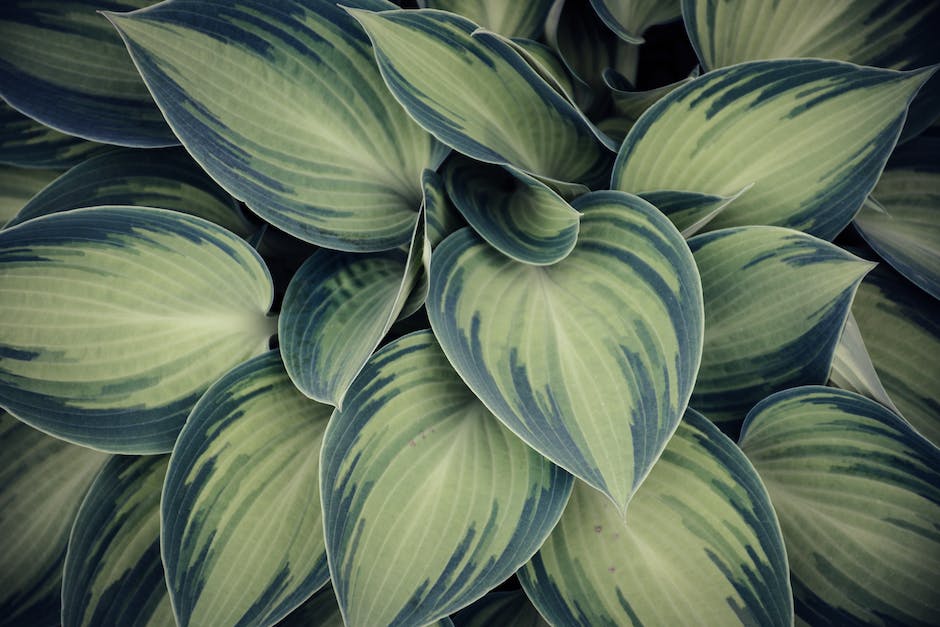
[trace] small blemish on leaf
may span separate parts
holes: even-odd
[[[597,533],[601,533],[602,531],[602,526],[598,525],[594,527],[594,531]]]

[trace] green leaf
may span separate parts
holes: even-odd
[[[345,627],[340,609],[331,584],[328,583],[310,598],[279,622],[277,627]]]
[[[873,265],[829,243],[799,232],[778,227],[737,227],[697,236],[688,241],[701,275],[704,296],[706,325],[701,366],[690,404],[717,422],[741,420],[753,405],[772,392],[798,385],[826,382],[833,354],[858,284]]]
[[[344,410],[333,415],[324,438],[321,460],[321,488],[327,549],[333,585],[348,625],[424,625],[467,605],[507,578],[533,555],[559,518],[570,493],[573,478],[529,448],[496,420],[455,374],[430,331],[419,331],[392,342],[373,356],[348,393]]]
[[[778,522],[761,479],[736,445],[699,413],[688,411],[665,451],[635,495],[626,522],[601,494],[578,481],[560,522],[535,557],[518,574],[523,587],[541,613],[555,625],[791,625],[793,610],[783,540]]]
[[[868,244],[897,271],[936,298],[940,298],[940,138],[918,138],[894,151],[872,194],[885,212],[879,212],[866,205],[855,217],[854,224]]]
[[[759,224],[787,226],[830,240],[851,220],[874,185],[896,141],[910,100],[934,70],[903,73],[829,61],[802,59],[745,63],[714,71],[675,89],[648,110],[626,136],[614,167],[612,187],[635,193],[668,190],[681,190],[728,196],[753,183],[753,188],[710,223],[709,228]]]
[[[549,627],[549,625],[532,604],[522,590],[514,590],[502,592],[491,592],[473,604],[457,613],[452,617],[455,627],[488,627],[492,626],[507,627]]]
[[[388,86],[395,97],[419,123],[441,141],[464,154],[481,161],[513,167],[548,182],[593,184],[599,182],[609,164],[609,154],[599,142],[580,112],[539,77],[514,48],[498,36],[478,29],[476,24],[458,15],[428,9],[373,12],[350,10],[373,40],[377,61]]]
[[[115,33],[98,11],[129,11],[153,4],[153,0],[6,0],[0,15],[0,39],[4,44],[0,49],[0,97],[15,108],[43,124],[65,133],[98,142],[140,147],[170,146],[178,143],[149,94]]]
[[[8,223],[34,195],[63,173],[59,170],[31,169],[0,165],[0,229]]]
[[[23,115],[4,102],[0,100],[0,163],[30,168],[64,168],[74,165],[91,156],[110,150],[108,146],[91,142],[59,132]]]
[[[336,3],[326,0],[284,0],[275,12],[264,0],[173,0],[127,15],[110,15],[153,95],[188,151],[221,186],[267,221],[301,239],[330,248],[351,251],[387,250],[407,243],[416,221],[422,195],[421,178],[424,168],[436,168],[446,153],[388,95],[364,32]],[[349,0],[346,5],[378,9],[395,6],[383,0]]]
[[[616,115],[622,120],[622,124],[629,130],[647,109],[677,88],[693,80],[697,76],[690,76],[667,85],[652,89],[640,91],[635,89],[630,81],[612,68],[607,68],[602,75],[604,82],[610,91]],[[621,138],[625,137],[625,132]]]
[[[703,329],[702,304],[698,273],[683,238],[661,213],[640,198],[618,192],[597,192],[577,198],[571,206],[583,213],[578,244],[567,258],[553,266],[534,266],[507,259],[469,230],[459,231],[438,247],[433,256],[428,312],[433,329],[455,369],[494,414],[526,442],[553,461],[608,495],[621,512],[663,449],[685,409],[699,363]]]
[[[747,186],[735,194],[728,196],[718,196],[691,192],[662,190],[640,194],[642,198],[655,206],[664,213],[682,234],[686,238],[692,237],[712,221],[734,201],[751,187]]]
[[[682,13],[679,0],[591,0],[591,4],[599,16],[610,29],[626,42],[634,44],[644,44],[643,32],[650,26],[667,22],[680,18]]]
[[[741,435],[741,445],[763,479],[781,523],[790,566],[797,613],[810,624],[876,624],[925,625],[940,622],[940,601],[934,591],[940,568],[940,538],[936,532],[940,513],[940,451],[883,406],[851,392],[811,386],[779,392],[760,403],[749,415]]]
[[[423,202],[427,223],[427,238],[432,250],[449,235],[467,224],[463,218],[450,201],[447,195],[443,179],[437,172],[430,170],[425,170],[422,176],[423,190]]]
[[[65,627],[115,625],[175,625],[164,575],[160,551],[160,497],[169,458],[165,456],[130,457],[114,455],[99,473],[82,504],[73,525],[64,567],[62,590],[62,622]]]
[[[484,28],[508,37],[537,38],[542,34],[544,22],[553,0],[532,0],[509,2],[505,0],[418,0],[418,4],[423,8],[437,9],[456,13],[465,17]]]
[[[538,74],[549,85],[576,107],[575,87],[562,60],[552,48],[538,42],[527,39],[516,38],[506,40],[526,61]],[[617,146],[611,149],[616,151]]]
[[[268,352],[232,370],[212,386],[197,404],[181,433],[169,465],[162,504],[162,551],[174,612],[179,625],[271,625],[292,611],[328,580],[318,485],[319,446],[332,408],[309,400],[293,387],[276,352]]]
[[[126,453],[169,452],[191,407],[205,389],[229,368],[266,349],[274,320],[264,317],[274,298],[270,276],[258,255],[239,237],[203,219],[153,208],[96,207],[41,217],[0,232],[0,317],[4,322],[0,379],[0,404],[24,421],[61,438],[103,450]]]
[[[20,422],[10,415],[0,412],[0,511],[0,626],[52,627],[60,624],[62,570],[72,523],[87,490],[99,470],[108,459],[106,455],[50,437]]]
[[[940,445],[940,389],[937,384],[937,374],[940,370],[940,323],[937,300],[918,289],[890,269],[880,266],[863,281],[859,288],[852,309],[876,370],[886,390],[906,420],[933,443]]]
[[[878,402],[897,414],[901,414],[884,388],[874,367],[855,318],[850,311],[846,320],[844,328],[834,353],[829,377],[832,384],[839,388],[858,393]]]
[[[532,177],[497,166],[477,162],[455,154],[445,165],[444,178],[448,193],[454,204],[466,220],[490,245],[514,260],[535,265],[549,265],[564,259],[574,247],[578,236],[580,214],[549,187]]]
[[[221,189],[179,148],[157,150],[118,149],[90,159],[74,167],[26,204],[10,224],[17,224],[31,218],[76,208],[106,205],[127,205],[155,207],[180,211],[207,219],[243,237],[247,236],[257,229],[243,214],[237,203]]]
[[[365,254],[354,254],[321,249],[314,253],[295,273],[286,291],[278,324],[280,349],[287,372],[298,389],[314,400],[340,407],[347,389],[402,311],[422,269],[426,240],[423,214],[416,226],[408,253],[399,251]]]

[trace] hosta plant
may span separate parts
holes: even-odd
[[[940,5],[930,0],[511,0],[273,0],[7,0],[0,9],[0,209],[0,625],[640,625],[940,625],[940,217],[940,77]]]

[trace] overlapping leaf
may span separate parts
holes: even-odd
[[[662,450],[685,409],[698,366],[702,339],[702,303],[698,274],[684,241],[665,217],[645,201],[621,192],[597,192],[576,198],[572,206],[583,214],[578,244],[565,260],[551,266],[532,266],[507,259],[469,230],[459,231],[438,247],[433,256],[428,312],[434,330],[455,369],[498,418],[539,452],[607,494],[621,511]]]
[[[750,187],[748,187],[731,196],[720,196],[691,192],[662,190],[640,194],[640,196],[655,206],[668,217],[684,237],[688,238],[700,231],[719,215],[725,208]]]
[[[507,627],[548,627],[548,624],[532,604],[522,590],[500,592],[491,592],[470,606],[452,616],[455,627],[487,627],[491,625],[501,625]]]
[[[109,150],[108,146],[91,142],[59,132],[23,115],[4,102],[0,100],[0,163],[32,168],[65,168],[76,164],[89,157]]]
[[[31,198],[52,181],[63,173],[59,170],[31,169],[0,165],[0,228],[9,223],[13,218]]]
[[[874,185],[896,141],[910,100],[933,71],[903,72],[860,67],[832,61],[802,59],[744,63],[711,72],[674,90],[650,108],[627,134],[614,167],[612,187],[634,193],[679,189],[728,197],[753,183],[753,187],[712,221],[708,228],[761,224],[788,226],[829,240],[842,230],[851,220]]]
[[[422,175],[423,193],[423,203],[427,225],[427,238],[430,245],[433,249],[450,234],[466,225],[465,221],[447,197],[444,181],[440,174],[431,170],[425,170]]]
[[[0,625],[7,626],[27,625],[40,627],[60,625],[62,571],[72,522],[86,492],[99,470],[109,459],[106,455],[50,437],[18,421],[8,414],[0,413],[0,510]]]
[[[3,327],[0,403],[22,420],[62,438],[104,450],[128,453],[169,452],[189,411],[203,391],[227,369],[266,349],[275,321],[265,317],[274,297],[270,277],[259,256],[239,237],[203,219],[153,208],[97,207],[44,216],[0,232],[0,317]]]
[[[343,411],[333,414],[323,442],[320,477],[326,539],[332,582],[348,625],[425,625],[469,604],[509,576],[532,556],[559,518],[571,491],[572,477],[528,447],[503,426],[457,377],[429,331],[418,331],[393,342],[374,355],[350,389]]]
[[[209,389],[191,413],[171,458],[162,500],[162,551],[174,612],[179,625],[234,624],[271,625],[288,614],[325,583],[329,575],[326,564],[318,486],[319,446],[332,408],[307,399],[293,387],[276,352],[268,352],[230,371]]]
[[[694,75],[666,85],[648,90],[636,90],[628,79],[611,68],[607,68],[603,74],[603,80],[610,91],[618,125],[625,129],[624,133],[616,135],[621,141],[644,112],[665,96],[679,87],[693,80]]]
[[[777,393],[759,404],[746,419],[740,444],[761,475],[780,520],[787,549],[797,613],[810,624],[936,624],[940,616],[940,602],[934,591],[940,568],[940,539],[936,533],[940,513],[940,450],[914,431],[905,422],[880,405],[851,392],[813,386]]]
[[[681,17],[680,0],[591,0],[592,5],[602,20],[623,40],[633,44],[644,44],[643,32],[650,26],[670,21]]]
[[[503,0],[419,0],[419,5],[425,8],[437,9],[460,14],[482,27],[508,37],[536,38],[541,35],[546,17],[553,0],[528,0],[524,2],[507,2]]]
[[[168,456],[148,456],[142,457],[114,456],[104,467],[93,483],[76,517],[65,562],[62,587],[62,623],[64,627],[114,625],[175,625],[166,584],[160,551],[160,498],[168,461]]]
[[[880,403],[898,415],[901,413],[894,404],[884,387],[875,369],[854,316],[850,313],[847,318],[840,338],[833,355],[830,377],[830,382],[839,388],[859,393]]]
[[[625,521],[601,494],[578,481],[562,519],[532,561],[519,572],[520,581],[539,611],[554,625],[604,625],[791,625],[793,612],[783,540],[774,511],[761,480],[740,450],[701,415],[690,410],[633,499]]]
[[[415,224],[422,197],[421,176],[425,167],[436,168],[445,153],[389,96],[375,65],[368,38],[348,14],[329,0],[289,0],[274,6],[261,0],[172,0],[149,9],[124,15],[111,14],[151,92],[184,145],[205,170],[227,190],[270,223],[306,241],[341,250],[378,251],[406,244]],[[395,7],[384,0],[350,0],[345,6],[379,10]]]
[[[796,385],[826,383],[832,357],[857,286],[872,265],[829,243],[799,232],[778,227],[736,227],[693,237],[689,242],[701,275],[704,296],[706,325],[702,363],[690,404],[715,421],[741,420],[752,406],[770,393]]]
[[[153,0],[7,0],[0,10],[0,39],[4,44],[0,49],[0,96],[18,110],[50,127],[69,134],[95,141],[128,146],[150,147],[173,145],[179,143],[168,127],[113,30],[97,10],[129,11],[153,4]]]

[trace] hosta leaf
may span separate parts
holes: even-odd
[[[897,414],[901,413],[894,404],[880,380],[869,355],[856,320],[850,312],[846,320],[843,331],[833,355],[830,377],[830,382],[840,388],[861,394],[878,402]]]
[[[778,393],[761,402],[747,417],[740,444],[765,483],[781,523],[790,566],[797,613],[810,624],[936,624],[940,618],[940,603],[934,589],[940,570],[940,550],[937,526],[940,515],[940,451],[883,406],[851,392],[811,386]]]
[[[62,570],[72,523],[88,487],[101,467],[109,459],[106,455],[50,437],[18,421],[10,415],[0,412],[0,504],[0,625],[40,627],[59,625]]]
[[[477,30],[478,25],[457,15],[433,10],[401,10],[376,13],[354,9],[353,13],[375,44],[376,59],[390,89],[397,99],[420,124],[444,143],[473,158],[491,163],[510,166],[541,178],[564,183],[597,183],[608,165],[608,154],[578,110],[540,78],[513,47],[494,34]]]
[[[672,91],[649,109],[633,127],[622,145],[614,170],[611,186],[634,193],[662,190],[682,190],[730,196],[753,182],[753,188],[710,223],[709,229],[752,224],[774,224],[802,230],[829,240],[848,224],[875,183],[898,136],[909,102],[933,70],[903,73],[828,61],[803,59],[745,63],[711,72]]]
[[[35,217],[76,208],[105,205],[124,205],[145,206],[176,210],[202,217],[244,237],[256,230],[243,214],[235,201],[222,190],[179,148],[159,150],[117,149],[90,159],[73,168],[25,205],[10,225]]]
[[[160,551],[160,497],[169,458],[165,456],[130,457],[114,456],[97,476],[80,508],[72,530],[64,568],[62,592],[63,606],[62,619],[63,627],[115,625],[175,625],[166,585]]]
[[[886,390],[906,420],[933,443],[940,445],[940,389],[937,384],[937,374],[940,370],[940,307],[938,301],[910,284],[903,277],[882,266],[868,276],[859,288],[852,309],[875,368]]]
[[[774,511],[758,475],[739,449],[702,415],[689,411],[632,501],[626,522],[601,494],[578,481],[561,520],[538,553],[519,573],[520,581],[534,603],[553,625],[791,625],[793,610],[783,540]]]
[[[778,227],[737,227],[697,236],[688,241],[702,278],[706,324],[701,367],[690,404],[717,422],[743,419],[753,405],[772,392],[797,385],[823,383],[827,380],[833,353],[858,284],[873,265],[829,243],[799,232]]]
[[[199,218],[153,208],[99,207],[44,216],[0,232],[0,315],[4,329],[0,375],[0,404],[26,422],[62,438],[104,450],[127,453],[169,452],[189,411],[202,392],[227,369],[266,349],[274,320],[264,317],[274,298],[269,274],[257,254],[235,235]]]
[[[425,167],[436,168],[443,156],[441,149],[387,94],[365,33],[336,3],[326,0],[289,0],[273,5],[262,0],[173,0],[133,14],[111,16],[152,93],[186,148],[216,181],[270,223],[306,241],[341,250],[370,251],[389,249],[408,242],[421,203],[421,174]],[[383,0],[351,0],[344,5],[378,9],[395,6]]]
[[[702,304],[698,273],[683,239],[665,217],[645,201],[621,192],[597,192],[577,198],[571,206],[583,213],[578,244],[565,260],[549,267],[526,265],[504,257],[469,230],[458,231],[437,248],[432,259],[431,283],[427,306],[430,322],[452,364],[476,395],[514,432],[548,458],[607,494],[621,511],[662,450],[684,411],[698,366],[702,339]]]
[[[491,592],[473,604],[457,613],[452,618],[455,627],[487,627],[491,626],[510,627],[545,627],[549,625],[532,604],[522,590],[500,592]]]
[[[538,74],[543,80],[575,106],[577,106],[575,95],[575,87],[561,59],[553,49],[541,43],[527,39],[516,38],[507,40],[526,61]],[[617,146],[610,148],[616,152]]]
[[[0,49],[0,96],[18,110],[46,125],[68,134],[99,142],[140,147],[168,146],[178,143],[149,94],[117,36],[98,10],[129,11],[154,3],[150,0],[6,0],[0,10],[0,39],[5,43]]]
[[[680,0],[591,0],[592,5],[604,23],[622,39],[633,44],[644,44],[643,32],[649,27],[658,24],[668,22],[681,17]]]
[[[579,227],[579,213],[549,187],[532,177],[496,166],[477,162],[456,155],[448,161],[444,175],[447,191],[454,204],[466,220],[488,243],[507,256],[518,261],[539,265],[553,264],[567,256],[576,244]]]
[[[610,91],[613,102],[615,113],[622,119],[622,123],[628,131],[633,126],[643,113],[653,105],[675,89],[693,80],[695,76],[691,76],[669,84],[652,89],[640,91],[635,89],[625,77],[611,68],[607,68],[603,73],[603,80]]]
[[[450,234],[466,225],[466,223],[458,211],[453,206],[447,196],[444,180],[437,172],[430,170],[425,170],[422,176],[423,190],[423,202],[427,224],[427,239],[433,249]]]
[[[655,206],[668,217],[685,238],[689,238],[701,230],[750,187],[749,186],[730,196],[717,196],[692,192],[664,190],[639,194],[642,198]]]
[[[536,38],[541,35],[547,14],[552,4],[552,0],[527,0],[523,2],[507,2],[503,0],[419,0],[418,4],[423,8],[437,9],[460,14],[484,28],[509,37]]]
[[[284,617],[328,580],[318,486],[319,446],[332,408],[306,399],[291,383],[276,352],[268,352],[232,370],[211,387],[195,407],[180,436],[169,465],[162,504],[162,551],[175,615],[180,625],[269,625]]]
[[[471,603],[509,576],[533,555],[560,516],[572,488],[572,477],[530,449],[495,419],[455,374],[430,331],[419,331],[392,342],[373,356],[351,388],[343,411],[334,414],[324,437],[320,474],[326,539],[333,585],[348,625],[424,625]]]
[[[23,115],[0,100],[0,163],[32,168],[65,168],[76,164],[90,156],[108,151],[110,147],[85,140],[59,132]]]
[[[62,173],[60,170],[31,169],[0,165],[0,227],[6,225],[32,197]]]
[[[899,272],[936,298],[940,298],[940,138],[918,138],[896,150],[872,193],[885,212],[880,212],[865,206],[855,218],[854,224],[873,249]]]
[[[328,583],[310,598],[279,622],[277,627],[345,627],[340,609],[331,585]]]
[[[425,241],[425,222],[422,216],[417,224],[409,251],[390,251],[382,253],[356,254],[321,249],[316,252],[298,269],[287,288],[278,324],[280,349],[287,372],[297,388],[310,398],[339,407],[347,389],[403,309],[422,269]]]

